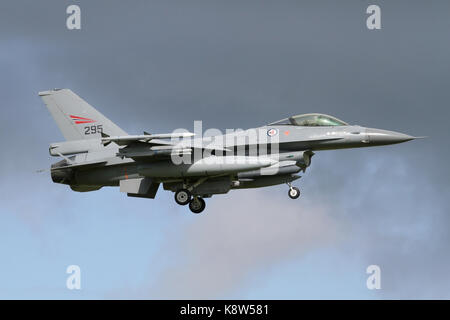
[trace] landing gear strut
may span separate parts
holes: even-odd
[[[175,200],[177,204],[182,205],[186,205],[189,203],[190,203],[192,197],[190,191],[186,189],[181,189],[175,192]]]
[[[196,196],[197,197],[193,197],[191,201],[189,203],[189,207],[192,212],[196,214],[200,213],[205,209],[206,205],[205,201],[200,197]]]
[[[181,205],[185,205],[189,204],[189,208],[193,213],[197,214],[201,212],[205,209],[206,205],[204,200],[194,192],[194,197],[192,194],[193,190],[208,179],[208,177],[198,179],[194,184],[188,184],[185,180],[183,184],[183,188],[176,191],[175,194],[175,200],[177,204]]]
[[[291,199],[297,199],[300,195],[300,191],[297,187],[293,187],[289,182],[288,184],[289,188],[288,195]]]

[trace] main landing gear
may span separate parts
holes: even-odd
[[[206,205],[206,204],[203,198],[199,197],[193,197],[189,204],[189,207],[192,212],[196,214],[200,213],[205,209]]]
[[[288,195],[291,199],[296,199],[300,197],[300,191],[297,187],[293,187],[289,182],[288,184],[289,188]]]
[[[181,189],[175,192],[175,200],[177,204],[182,205],[186,205],[189,203],[190,203],[192,197],[190,191],[186,189]]]
[[[185,205],[189,204],[189,208],[192,212],[196,214],[200,213],[205,209],[206,205],[205,201],[201,197],[197,196],[192,196],[191,192],[189,190],[185,189],[181,189],[175,192],[175,201],[180,205]]]

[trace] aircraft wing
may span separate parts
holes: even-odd
[[[102,133],[101,143],[106,146],[112,142],[120,146],[123,146],[116,155],[118,156],[130,158],[137,160],[154,159],[170,158],[173,154],[181,155],[192,154],[197,148],[202,152],[205,150],[226,152],[231,150],[219,146],[205,145],[197,145],[190,142],[183,141],[174,143],[163,139],[182,138],[191,137],[195,134],[188,132],[180,133],[158,134],[150,134],[144,131],[144,135],[110,136],[106,134]]]
[[[134,142],[143,142],[145,143],[155,139],[163,139],[180,138],[191,137],[195,135],[192,133],[186,132],[184,133],[180,133],[158,134],[151,134],[145,133],[142,135],[137,135],[115,136],[110,136],[106,134],[102,133],[101,141],[105,146],[112,142],[116,143],[116,144],[121,146],[130,144]]]
[[[131,143],[125,147],[120,149],[117,155],[122,157],[131,158],[136,160],[153,159],[160,159],[169,158],[173,155],[183,156],[184,155],[190,155],[199,150],[199,152],[204,152],[205,150],[214,151],[221,149],[220,151],[225,152],[230,151],[227,149],[216,147],[201,146],[197,147],[187,146],[172,144],[155,140],[148,143],[138,142]]]

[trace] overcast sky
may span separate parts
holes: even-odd
[[[0,226],[0,298],[370,298],[450,298],[449,165],[450,41],[450,2],[444,1],[122,1],[31,1],[17,0],[0,3],[0,95],[2,103],[0,130],[2,138]],[[160,190],[155,200],[128,198],[112,187],[89,193],[74,193],[66,186],[52,183],[48,173],[34,173],[58,160],[48,155],[48,144],[64,139],[36,92],[53,88],[70,88],[129,133],[170,132],[178,127],[193,130],[193,120],[203,120],[203,128],[251,128],[295,114],[314,112],[328,113],[352,124],[397,131],[429,138],[392,146],[364,149],[318,152],[304,176],[294,184],[302,189],[302,197],[295,201],[288,198],[286,185],[247,191],[235,191],[208,199],[206,212],[196,216],[173,202],[173,194]],[[82,267],[82,291],[66,290],[66,266],[74,264]],[[66,7],[75,3],[81,7],[82,30],[69,31],[66,27]],[[380,5],[382,30],[369,31],[366,26],[366,9],[371,3]],[[366,268],[373,263],[381,267],[382,290],[366,289]]]

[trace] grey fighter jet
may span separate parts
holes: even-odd
[[[175,201],[181,205],[189,205],[191,212],[200,213],[206,208],[204,199],[216,194],[226,194],[232,189],[257,188],[282,184],[289,185],[288,196],[296,200],[300,195],[300,189],[291,185],[310,165],[314,151],[387,145],[412,140],[416,138],[402,133],[351,125],[332,116],[321,114],[307,114],[297,115],[256,128],[236,131],[214,136],[202,137],[186,131],[158,134],[144,132],[139,135],[129,135],[69,89],[56,89],[39,93],[62,133],[66,141],[49,144],[50,155],[60,157],[60,161],[51,165],[51,177],[53,182],[69,185],[72,190],[80,192],[94,191],[106,186],[119,186],[121,191],[132,197],[154,199],[161,183],[164,189],[175,193]]]

